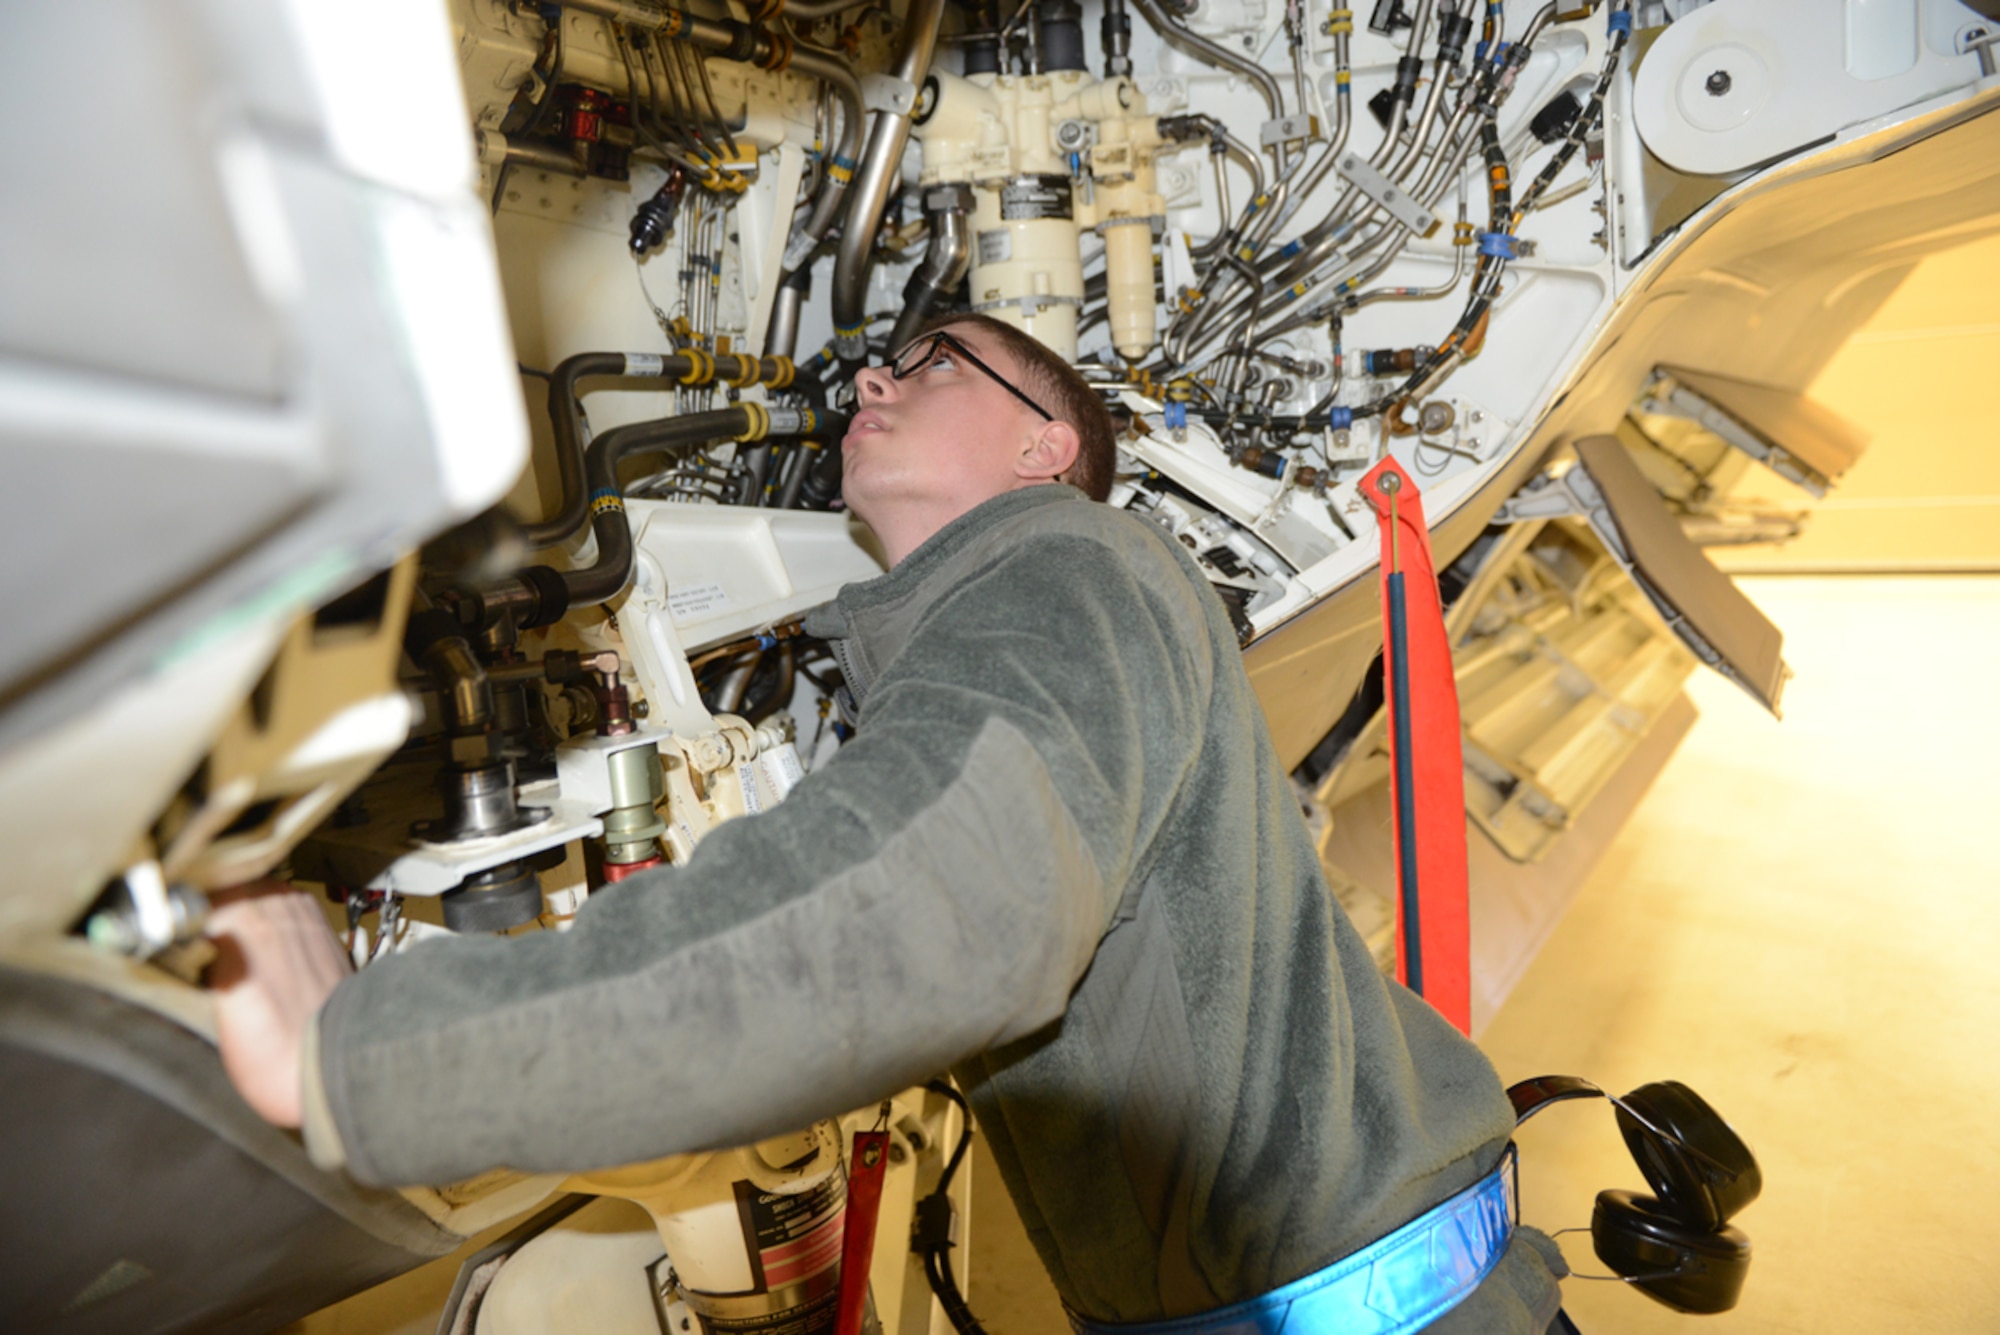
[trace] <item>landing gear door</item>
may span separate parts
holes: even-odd
[[[1617,437],[1603,434],[1575,441],[1576,466],[1562,473],[1540,477],[1500,509],[1496,522],[1515,523],[1574,515],[1586,520],[1604,546],[1698,659],[1742,686],[1775,714],[1788,670],[1782,658],[1782,634],[1683,532],[1681,525]]]
[[[1667,622],[1702,661],[1738,683],[1775,714],[1789,669],[1782,659],[1782,633],[1688,537],[1616,436],[1589,437],[1575,443],[1579,467],[1589,475],[1617,532],[1600,536]]]
[[[1823,496],[1859,458],[1867,439],[1839,417],[1798,392],[1688,369],[1659,367],[1642,407],[1646,411],[1692,420],[1818,498]]]

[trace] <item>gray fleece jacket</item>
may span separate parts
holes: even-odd
[[[875,1101],[949,1067],[963,1084],[1028,1231],[1069,1308],[1098,1322],[1137,1322],[1187,1314],[1256,1295],[1339,1259],[1470,1184],[1495,1165],[1512,1129],[1508,1104],[1488,1061],[1423,1002],[1383,978],[1332,898],[1247,681],[1227,616],[1199,572],[1164,532],[1062,486],[1003,495],[953,522],[885,576],[847,588],[807,626],[835,641],[858,712],[858,735],[775,810],[718,828],[685,867],[644,874],[596,893],[568,933],[438,942],[376,964],[341,986],[321,1013],[308,1099],[328,1109],[353,1173],[377,1183],[454,1180],[501,1163],[526,1170],[580,1169],[747,1142]],[[1541,1333],[1556,1308],[1546,1240],[1523,1230],[1490,1280],[1432,1330]]]

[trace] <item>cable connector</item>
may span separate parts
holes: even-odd
[[[934,1193],[917,1202],[911,1229],[911,1251],[920,1255],[945,1252],[958,1244],[958,1222],[953,1202],[948,1194]]]

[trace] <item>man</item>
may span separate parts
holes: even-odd
[[[1074,371],[1024,335],[989,319],[957,316],[857,382],[859,403],[843,445],[846,502],[880,537],[894,567],[812,614],[807,629],[833,642],[858,714],[858,735],[778,809],[716,830],[687,863],[597,892],[569,933],[431,944],[347,978],[309,906],[257,900],[218,913],[218,930],[241,937],[249,974],[220,999],[223,1055],[254,1107],[306,1132],[316,1155],[374,1183],[449,1180],[493,1166],[570,1170],[754,1140],[871,1102],[949,1066],[966,1090],[1003,1177],[1067,1307],[1087,1326],[1184,1318],[1279,1293],[1406,1226],[1423,1231],[1474,1195],[1490,1209],[1513,1119],[1490,1064],[1421,1000],[1382,978],[1331,896],[1247,682],[1226,612],[1191,561],[1158,528],[1104,505],[1115,457],[1108,414]],[[1471,1223],[1416,1247],[1477,1252],[1439,1294],[1390,1265],[1363,1295],[1376,1319],[1403,1300],[1429,1302],[1369,1331],[1541,1332],[1556,1315],[1553,1245],[1524,1229],[1507,1236],[1502,1222],[1481,1253]]]

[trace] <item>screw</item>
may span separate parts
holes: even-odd
[[[1711,96],[1722,97],[1730,91],[1733,85],[1732,76],[1725,70],[1716,70],[1709,75],[1705,82],[1705,89]]]
[[[1386,495],[1394,494],[1400,491],[1402,484],[1402,480],[1400,476],[1392,471],[1381,475],[1378,479],[1377,486],[1379,491]]]

